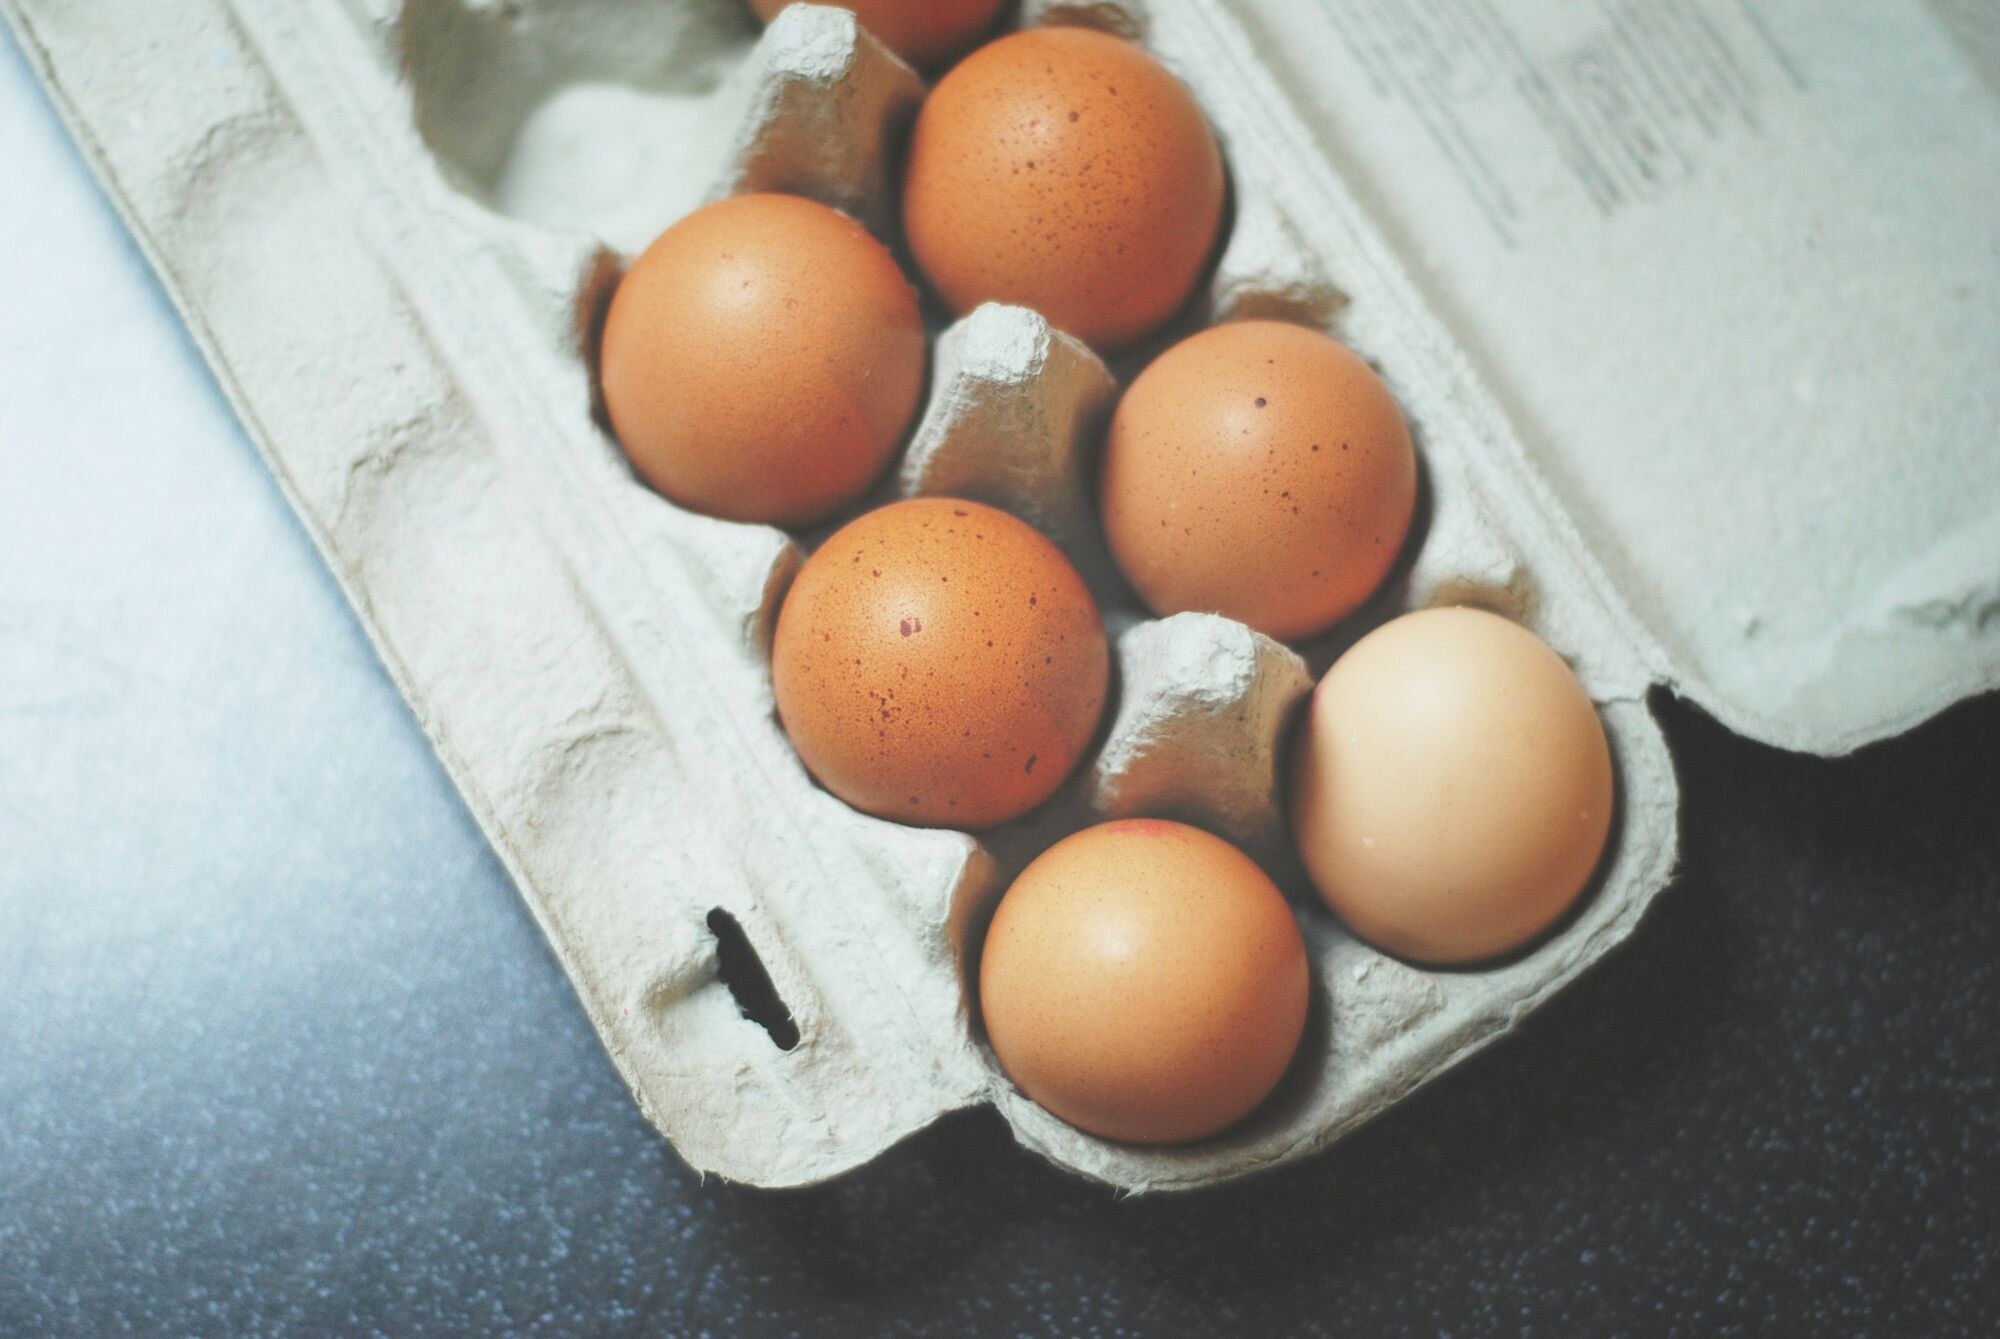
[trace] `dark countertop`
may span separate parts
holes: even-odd
[[[1969,704],[1902,739],[1832,763],[1764,750],[1668,700],[1658,704],[1684,782],[1684,868],[1631,942],[1504,1042],[1322,1157],[1216,1193],[1120,1201],[1021,1152],[990,1112],[953,1116],[837,1184],[780,1195],[699,1180],[644,1123],[613,1072],[546,947],[122,236],[0,50],[0,157],[24,188],[0,217],[0,691],[0,1333],[717,1333],[1991,1334],[2000,1329],[2000,1015],[2000,697]]]

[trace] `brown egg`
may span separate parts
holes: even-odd
[[[611,302],[602,340],[601,381],[604,400],[617,438],[645,480],[683,507],[728,519],[802,527],[857,499],[889,464],[917,409],[926,370],[925,334],[913,290],[888,251],[852,219],[824,205],[793,196],[754,193],[711,204],[682,219],[653,242],[624,275]]]
[[[835,533],[804,565],[781,608],[773,649],[774,690],[781,719],[803,762],[828,790],[862,811],[914,824],[978,829],[1019,816],[1052,794],[1078,762],[1095,733],[1108,690],[1109,652],[1096,604],[1066,557],[1033,527],[997,509],[970,501],[923,499],[896,503],[864,515]]]
[[[1464,963],[1502,954],[1530,942],[1562,917],[1592,877],[1608,834],[1613,808],[1613,767],[1603,726],[1588,696],[1566,663],[1535,635],[1497,615],[1469,608],[1440,608],[1404,615],[1362,638],[1336,662],[1316,690],[1295,748],[1292,814],[1300,855],[1327,903],[1361,937],[1393,954],[1427,963]]]
[[[1006,0],[848,0],[837,7],[853,10],[863,27],[895,53],[919,69],[937,69],[970,49],[993,25]],[[761,21],[768,23],[794,0],[749,0],[750,7]]]
[[[1309,992],[1308,960],[1291,910],[1277,888],[1252,860],[1222,839],[1179,823],[1139,818],[1084,829],[1050,848],[1026,868],[1001,900],[984,945],[978,985],[985,1028],[1005,1072],[1029,1097],[1065,1121],[1106,1138],[1141,1143],[1181,1143],[1214,1134],[1244,1117],[1270,1093],[1291,1062],[1304,1026]]]
[[[1221,154],[1200,109],[1183,85],[1137,46],[1093,30],[1058,26],[1017,32],[975,51],[940,81],[922,106],[913,136],[903,199],[905,233],[922,272],[950,306],[961,314],[984,301],[1014,303],[1036,309],[1056,326],[1104,350],[1130,345],[1172,317],[1188,299],[1217,238],[1225,195]]]
[[[1102,463],[1101,508],[1107,539],[1119,565],[1144,601],[1160,615],[1192,610],[1225,614],[1283,641],[1317,635],[1351,612],[1375,590],[1393,564],[1410,526],[1417,488],[1416,454],[1404,419],[1380,378],[1356,355],[1323,333],[1275,321],[1246,321],[1209,328],[1174,345],[1148,366],[1125,392],[1113,416]]]

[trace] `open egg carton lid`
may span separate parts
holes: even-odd
[[[1150,621],[1117,594],[1082,491],[1093,435],[1117,383],[1091,352],[1019,309],[981,308],[940,335],[925,416],[883,494],[972,493],[1026,515],[1063,541],[1105,604],[1123,682],[1106,740],[1054,802],[983,839],[867,819],[812,786],[773,720],[764,656],[774,607],[802,554],[790,536],[685,514],[639,487],[592,415],[592,330],[626,254],[707,197],[752,188],[815,195],[893,236],[893,153],[923,86],[840,11],[795,6],[760,38],[735,0],[101,0],[0,0],[29,54],[546,934],[639,1104],[694,1166],[768,1186],[824,1180],[954,1108],[991,1101],[1023,1141],[1075,1170],[1132,1190],[1206,1185],[1315,1150],[1498,1036],[1625,937],[1672,870],[1677,792],[1646,692],[1665,682],[1757,737],[1830,753],[1902,728],[2000,673],[1995,450],[1997,140],[1992,30],[1975,9],[1894,4],[1791,23],[1770,0],[1610,6],[1588,24],[1547,0],[1512,7],[1186,0],[1025,6],[1024,21],[1087,21],[1138,38],[1190,83],[1225,143],[1235,197],[1232,234],[1190,322],[1268,315],[1327,327],[1376,363],[1410,415],[1424,459],[1427,502],[1403,569],[1351,625],[1299,654],[1213,615]],[[1278,750],[1293,708],[1338,647],[1400,608],[1469,599],[1522,618],[1569,658],[1602,710],[1619,769],[1620,810],[1597,886],[1574,918],[1528,954],[1472,971],[1423,971],[1370,950],[1302,897],[1316,992],[1299,1064],[1269,1104],[1219,1139],[1176,1150],[1113,1145],[1062,1126],[1007,1085],[979,1036],[967,966],[1006,875],[1054,837],[1107,813],[1182,815],[1238,839],[1298,894],[1276,815]],[[747,940],[790,1010],[788,1050],[742,1016],[718,957]]]
[[[1804,0],[1652,0],[1577,7],[1557,0],[1433,5],[1390,0],[1241,0],[1249,51],[1314,134],[1297,152],[1322,156],[1414,277],[1510,430],[1491,434],[1573,529],[1573,545],[1613,592],[1658,678],[1744,735],[1790,749],[1833,755],[1900,732],[1957,701],[2000,684],[2000,8],[1979,0],[1899,0],[1831,7]]]

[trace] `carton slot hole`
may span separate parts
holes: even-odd
[[[743,1017],[758,1024],[781,1051],[792,1051],[800,1041],[800,1032],[790,1009],[776,989],[765,966],[738,921],[721,907],[709,910],[705,921],[717,945],[717,974],[737,1004]]]

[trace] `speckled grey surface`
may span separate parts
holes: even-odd
[[[1991,1334],[2000,1324],[2000,1215],[1987,1188],[2000,1179],[2000,698],[1968,704],[1903,740],[1831,764],[1748,745],[1684,708],[1663,712],[1684,783],[1684,872],[1626,948],[1542,1011],[1521,1033],[1318,1160],[1215,1193],[1121,1203],[1018,1150],[991,1113],[953,1118],[829,1188],[776,1195],[697,1181],[633,1108],[542,941],[128,247],[0,44],[0,254],[0,1334],[327,1333],[1361,1333]]]

